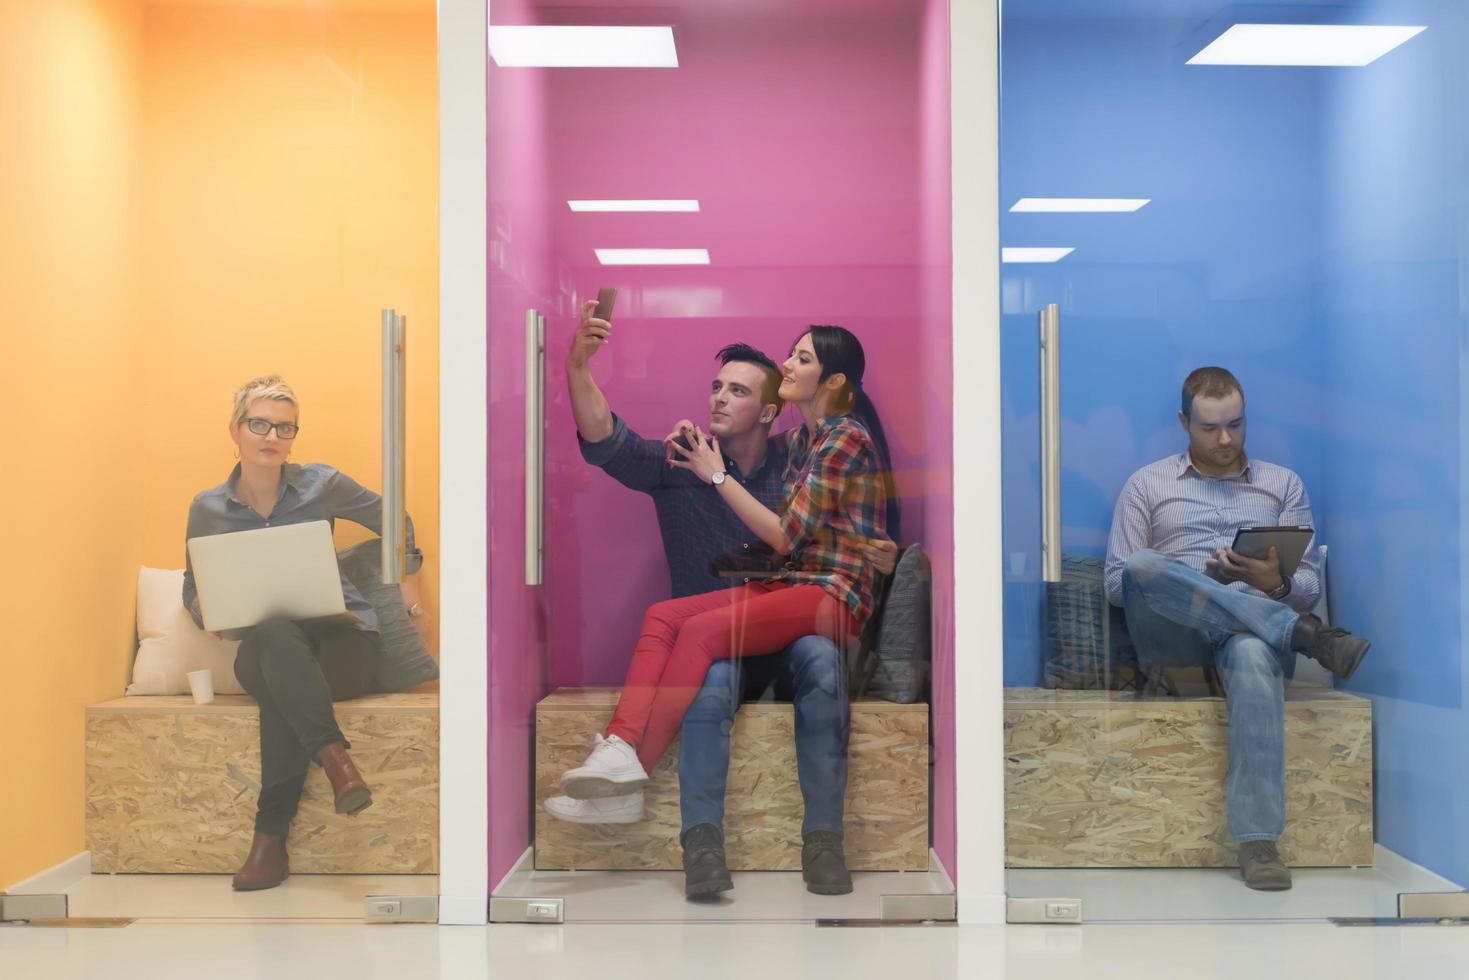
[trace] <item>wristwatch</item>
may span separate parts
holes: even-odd
[[[716,486],[716,487],[724,483],[727,477],[727,471],[716,471],[711,478],[711,485]]]
[[[1282,579],[1282,584],[1274,590],[1267,594],[1270,599],[1278,601],[1283,599],[1291,593],[1292,589],[1292,580],[1288,577]]]

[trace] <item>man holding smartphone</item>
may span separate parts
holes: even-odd
[[[734,887],[724,858],[723,813],[729,758],[729,734],[740,703],[773,689],[776,699],[794,701],[797,760],[805,808],[803,827],[803,872],[809,892],[842,895],[853,889],[841,846],[849,723],[843,652],[826,637],[807,636],[774,656],[714,663],[684,721],[680,741],[679,772],[686,896],[711,897]],[[709,569],[716,556],[757,552],[760,542],[711,487],[688,471],[668,466],[669,445],[693,425],[684,420],[662,441],[642,438],[614,414],[590,373],[590,360],[611,338],[610,291],[604,290],[597,301],[585,302],[565,367],[583,457],[625,486],[652,496],[669,565],[674,599],[736,585],[738,578],[719,578]],[[749,345],[733,344],[717,352],[721,367],[710,384],[708,434],[718,437],[729,474],[772,510],[781,505],[788,449],[785,437],[770,434],[781,407],[779,370],[770,358]],[[547,799],[543,807],[558,819],[589,823],[634,822],[642,819],[642,793],[605,800]],[[891,540],[869,543],[865,557],[884,573],[892,573],[898,548]]]
[[[1311,548],[1291,575],[1283,574],[1275,548],[1255,559],[1228,547],[1242,527],[1312,526],[1310,502],[1300,477],[1289,469],[1247,457],[1244,395],[1238,380],[1224,368],[1206,367],[1193,371],[1184,382],[1179,420],[1189,440],[1186,450],[1142,468],[1127,481],[1116,504],[1106,556],[1105,581],[1109,602],[1124,607],[1127,623],[1141,662],[1147,666],[1216,666],[1224,680],[1229,716],[1229,768],[1226,787],[1229,832],[1239,844],[1239,861],[1245,884],[1261,891],[1290,889],[1291,877],[1275,846],[1284,828],[1284,690],[1300,651],[1345,680],[1356,670],[1371,644],[1310,614],[1320,596],[1319,569]]]

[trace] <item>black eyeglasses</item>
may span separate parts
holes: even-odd
[[[273,423],[266,419],[252,417],[245,420],[248,429],[255,435],[265,437],[273,427],[279,438],[283,440],[294,439],[299,432],[299,425],[292,422]]]

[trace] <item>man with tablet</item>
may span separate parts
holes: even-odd
[[[1194,370],[1184,382],[1179,420],[1188,438],[1188,448],[1140,469],[1127,481],[1116,504],[1107,551],[1105,579],[1109,602],[1123,608],[1141,662],[1148,666],[1216,666],[1225,686],[1229,715],[1228,827],[1239,846],[1239,862],[1246,885],[1259,890],[1290,889],[1291,877],[1275,847],[1284,827],[1284,689],[1300,651],[1344,679],[1353,675],[1370,643],[1339,628],[1329,628],[1310,613],[1321,593],[1309,499],[1299,476],[1287,468],[1247,457],[1245,450],[1246,421],[1243,388],[1229,371],[1214,366]]]

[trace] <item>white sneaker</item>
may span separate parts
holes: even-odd
[[[543,802],[543,807],[547,813],[559,820],[584,824],[628,824],[643,821],[643,793],[638,791],[631,794],[604,799],[576,799],[566,796],[550,797]]]
[[[606,738],[599,734],[595,736],[594,746],[583,766],[566,772],[560,781],[564,795],[576,800],[604,799],[636,793],[642,790],[648,781],[648,775],[639,762],[634,748],[616,735]]]

